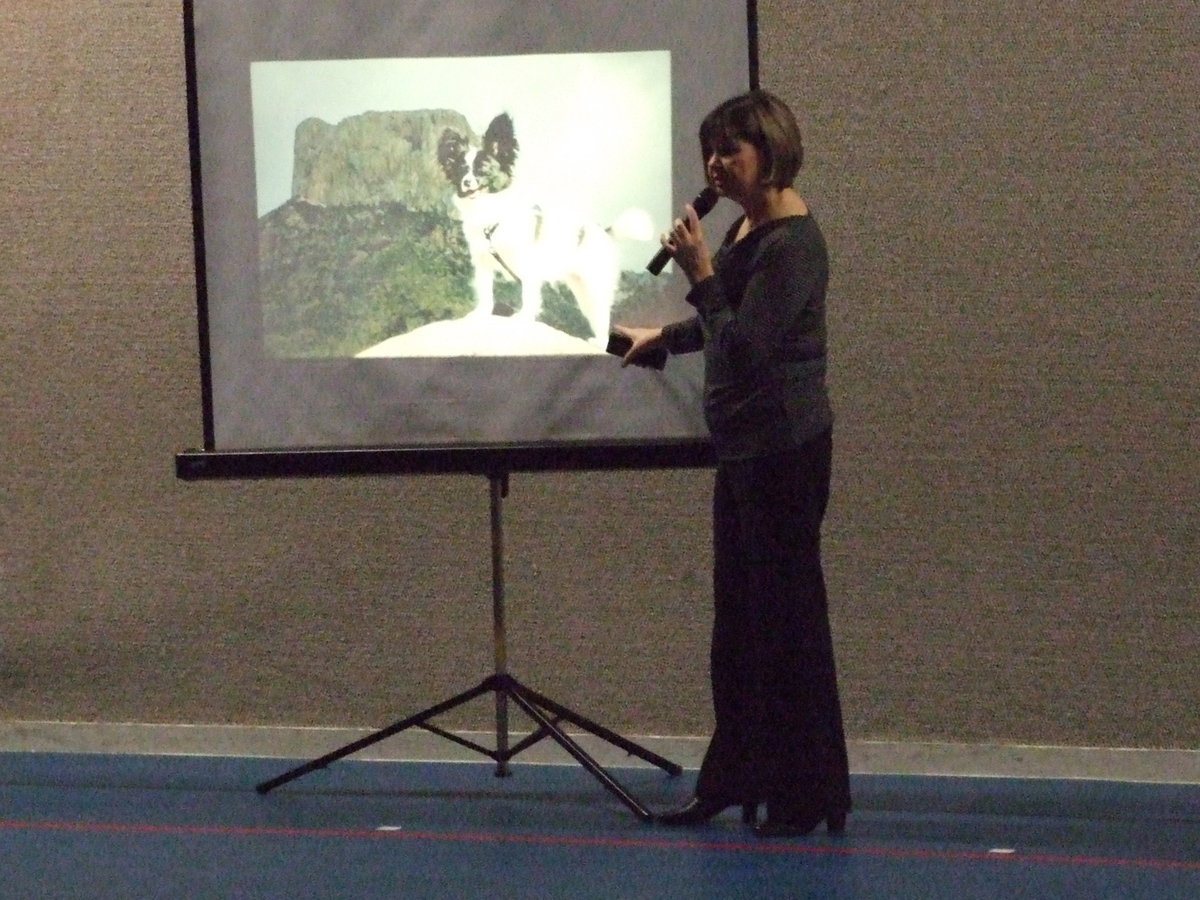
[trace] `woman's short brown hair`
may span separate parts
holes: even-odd
[[[700,148],[705,163],[723,142],[742,140],[754,145],[762,158],[763,183],[780,189],[791,186],[803,163],[804,154],[801,133],[792,112],[782,100],[765,90],[758,89],[727,99],[704,118],[699,131]]]

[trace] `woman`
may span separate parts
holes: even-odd
[[[694,797],[684,807],[657,817],[662,824],[677,826],[700,825],[730,806],[742,806],[744,820],[754,822],[758,803],[766,803],[766,819],[753,827],[760,836],[807,835],[824,821],[830,833],[841,833],[850,804],[848,770],[820,554],[820,528],[829,493],[832,415],[825,384],[827,252],[821,232],[793,183],[804,157],[801,136],[791,111],[768,91],[756,90],[726,101],[706,117],[699,132],[708,185],[743,209],[714,256],[692,205],[661,240],[692,285],[687,297],[697,316],[658,328],[616,328],[633,341],[622,365],[660,347],[674,354],[703,350],[705,357],[704,412],[718,458],[713,503],[714,555],[714,619],[710,663],[716,728],[698,775]]]

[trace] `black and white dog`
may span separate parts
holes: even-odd
[[[495,275],[521,282],[521,307],[516,316],[533,322],[542,308],[542,284],[562,282],[570,288],[593,333],[593,341],[603,347],[608,339],[611,309],[619,280],[620,266],[615,238],[653,240],[653,225],[647,212],[636,209],[625,210],[608,229],[533,203],[514,186],[518,145],[511,117],[504,112],[491,121],[478,147],[453,129],[445,129],[438,144],[438,160],[455,193],[454,204],[460,214],[474,269],[475,315],[492,315],[494,305],[493,286]]]

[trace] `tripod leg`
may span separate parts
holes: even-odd
[[[494,678],[488,678],[478,686],[416,714],[366,736],[319,758],[292,769],[274,778],[257,785],[256,790],[259,794],[265,794],[277,787],[318,769],[325,768],[328,764],[365,748],[411,727],[419,726],[427,720],[435,717],[457,706],[464,704],[489,691],[494,689]]]
[[[679,776],[682,772],[682,767],[651,751],[555,702],[523,685],[517,684],[516,688],[525,694],[529,699],[540,707],[621,749],[662,769],[672,776]]]
[[[643,821],[652,821],[652,814],[631,795],[568,735],[564,732],[529,698],[523,696],[523,691],[528,690],[518,686],[506,688],[511,697],[521,708],[528,715],[583,767],[595,777]]]

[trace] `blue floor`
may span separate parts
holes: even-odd
[[[580,767],[513,764],[511,777],[495,778],[491,764],[340,762],[259,796],[253,786],[291,767],[290,760],[9,753],[0,755],[0,897],[7,898],[500,898],[844,898],[1200,898],[1200,786],[1102,782],[863,775],[852,778],[856,806],[843,836],[764,841],[751,835],[732,810],[704,828],[682,831],[644,824]],[[623,786],[651,809],[665,809],[688,797],[694,772],[672,779],[656,769],[613,769]]]

